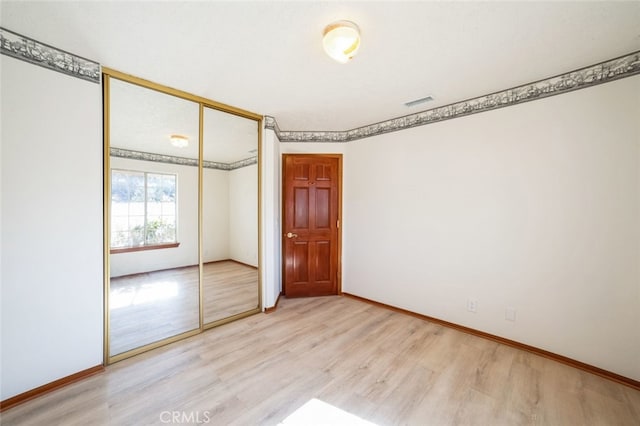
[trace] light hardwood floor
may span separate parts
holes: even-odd
[[[258,269],[232,261],[223,261],[204,264],[203,282],[204,290],[203,304],[204,308],[204,323],[210,323],[240,313],[259,308]]]
[[[114,355],[191,330],[199,328],[199,282],[197,265],[187,267],[177,268],[130,275],[111,279],[110,288],[110,354]]]
[[[110,354],[114,355],[185,332],[199,328],[199,282],[197,266],[184,267],[130,275],[111,279],[110,288]],[[204,291],[204,323],[211,322],[254,309],[258,307],[258,269],[232,261],[204,263],[203,283]]]
[[[213,425],[276,425],[313,397],[378,425],[637,425],[640,418],[640,392],[573,368],[526,352],[346,297],[333,296],[323,298],[283,299],[275,313],[256,315],[216,328],[182,341],[109,366],[105,372],[2,413],[2,424],[124,425],[161,424],[175,414]]]

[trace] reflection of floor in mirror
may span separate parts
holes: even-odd
[[[204,265],[203,283],[204,287],[204,324],[257,308],[259,303],[258,296],[258,272],[256,268],[232,261],[211,262]]]
[[[124,276],[111,279],[110,306],[110,355],[114,355],[188,331],[198,328],[198,266],[185,267]],[[204,264],[205,323],[250,310],[258,306],[258,276],[257,269],[232,261],[224,261]]]

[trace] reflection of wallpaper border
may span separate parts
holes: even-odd
[[[627,77],[640,74],[640,50],[627,55],[563,74],[501,91],[404,116],[345,131],[284,131],[280,130],[274,118],[269,116],[265,116],[265,127],[274,130],[280,142],[347,142],[364,138],[424,125],[509,106],[589,87]]]
[[[101,72],[99,63],[81,57],[42,43],[30,38],[0,27],[0,53],[21,60],[53,70],[89,81],[96,83],[100,83],[100,76]]]
[[[198,159],[164,155],[165,154],[150,153],[111,147],[110,150],[110,155],[115,157],[146,161],[163,163],[198,167]],[[257,156],[256,156],[230,163],[226,163],[210,161],[203,161],[203,167],[205,168],[229,171],[252,165],[257,163]]]
[[[221,170],[225,170],[229,171],[234,170],[252,165],[257,164],[257,156],[244,159],[235,162],[229,163],[216,162],[204,160],[203,163],[203,168],[216,169]]]

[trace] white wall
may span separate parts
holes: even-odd
[[[344,231],[343,291],[487,332],[566,356],[640,381],[640,84],[640,75],[630,78],[529,103],[348,143],[344,176]],[[516,322],[505,321],[505,308],[517,309]],[[465,310],[468,298],[478,300],[477,314]]]
[[[203,169],[203,263],[231,259],[258,267],[257,190],[257,164],[230,171]],[[111,167],[117,169],[165,173],[173,173],[178,175],[178,237],[179,247],[165,249],[112,254],[110,258],[111,277],[198,264],[198,169],[193,167],[112,157]]]
[[[258,268],[258,168],[257,164],[229,171],[229,258]]]
[[[281,291],[282,286],[281,279],[281,237],[280,220],[281,216],[280,201],[280,185],[279,181],[280,173],[280,144],[273,130],[264,129],[262,140],[262,174],[261,178],[262,190],[261,194],[262,200],[262,271],[262,295],[263,299],[262,306],[266,309],[274,306]]]
[[[229,247],[229,171],[204,168],[203,174],[203,263],[229,259],[230,254]]]
[[[180,247],[172,248],[112,254],[110,258],[111,277],[115,277],[143,272],[189,266],[198,264],[198,168],[196,167],[111,157],[111,168],[128,170],[177,174],[178,220],[177,236]],[[222,243],[226,246],[226,240]]]
[[[282,154],[289,153],[311,153],[344,154],[347,144],[343,143],[280,143],[274,131],[266,129],[263,138],[264,143],[262,154],[264,167],[263,172],[263,248],[264,255],[263,268],[263,307],[268,308],[274,306],[282,289],[282,265],[281,248],[283,231],[281,222],[282,210]],[[343,168],[348,162],[347,158],[343,157]],[[347,243],[343,238],[343,249]]]
[[[2,400],[75,373],[102,364],[103,319],[102,304],[103,281],[102,262],[102,167],[101,86],[4,56],[0,56],[2,97],[1,162],[1,236],[1,295],[1,396]]]
[[[281,222],[282,210],[282,154],[289,153],[331,153],[344,154],[347,144],[341,143],[280,143],[273,130],[265,129],[263,135],[262,159],[263,163],[262,174],[262,192],[263,220],[262,224],[263,246],[262,280],[263,286],[263,307],[269,308],[274,306],[282,289],[282,265],[281,248],[283,231]],[[343,168],[347,159],[343,158]]]

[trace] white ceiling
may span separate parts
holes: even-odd
[[[199,104],[176,97],[114,79],[110,83],[110,146],[137,151],[197,159],[199,155]],[[170,137],[173,133],[185,136],[189,139],[189,146],[182,148],[173,147],[170,142]]]
[[[523,84],[640,50],[640,2],[529,2],[283,2],[279,1],[235,2],[204,1],[198,2],[17,2],[1,0],[1,26],[90,59],[117,70],[261,114],[274,116],[282,130],[346,130]],[[321,35],[325,25],[340,18],[355,21],[362,30],[362,44],[359,54],[350,63],[342,65],[332,61],[322,52]],[[406,108],[403,103],[432,94],[436,101],[413,108]]]
[[[197,159],[199,154],[199,104],[194,102],[111,78],[110,87],[110,146],[143,152],[160,154],[193,159]],[[206,107],[204,111],[203,124],[203,160],[230,163],[256,156],[258,133],[258,126],[256,121]],[[189,145],[183,148],[173,147],[169,137],[174,134],[185,136],[189,139]]]

